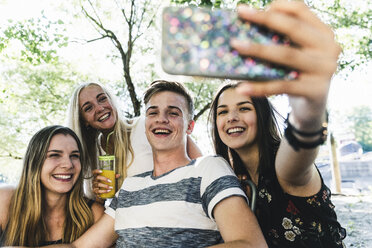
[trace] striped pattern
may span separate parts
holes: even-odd
[[[221,200],[234,195],[245,196],[236,177],[227,163],[221,157],[207,156],[193,161],[189,164],[171,171],[158,177],[153,177],[151,171],[133,177],[127,178],[106,212],[115,219],[115,229],[120,237],[116,247],[198,247],[221,243],[222,239],[212,216],[213,209]]]

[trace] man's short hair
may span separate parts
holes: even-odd
[[[182,95],[186,100],[188,110],[189,114],[189,120],[193,120],[194,110],[193,100],[186,89],[181,83],[162,80],[156,80],[151,83],[149,88],[146,91],[144,95],[144,103],[147,104],[150,100],[152,96],[156,94],[161,92],[168,91],[176,93]]]

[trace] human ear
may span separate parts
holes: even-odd
[[[190,120],[188,124],[188,127],[186,132],[189,136],[191,134],[194,128],[195,122],[196,121]]]

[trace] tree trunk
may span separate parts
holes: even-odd
[[[337,157],[336,146],[335,140],[332,133],[331,132],[329,136],[331,155],[331,163],[332,175],[332,179],[334,183],[335,187],[335,192],[337,193],[341,193],[341,176],[340,169]]]

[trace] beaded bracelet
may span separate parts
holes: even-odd
[[[295,151],[297,151],[301,148],[306,149],[311,149],[316,147],[322,144],[326,141],[328,133],[328,115],[326,112],[326,122],[323,123],[321,128],[317,131],[313,132],[305,132],[297,129],[290,123],[288,119],[289,115],[288,114],[286,121],[285,119],[285,123],[287,123],[287,126],[285,130],[284,135],[288,142],[292,147]],[[304,137],[314,137],[319,135],[319,139],[309,142],[300,141],[294,134],[295,133]]]

